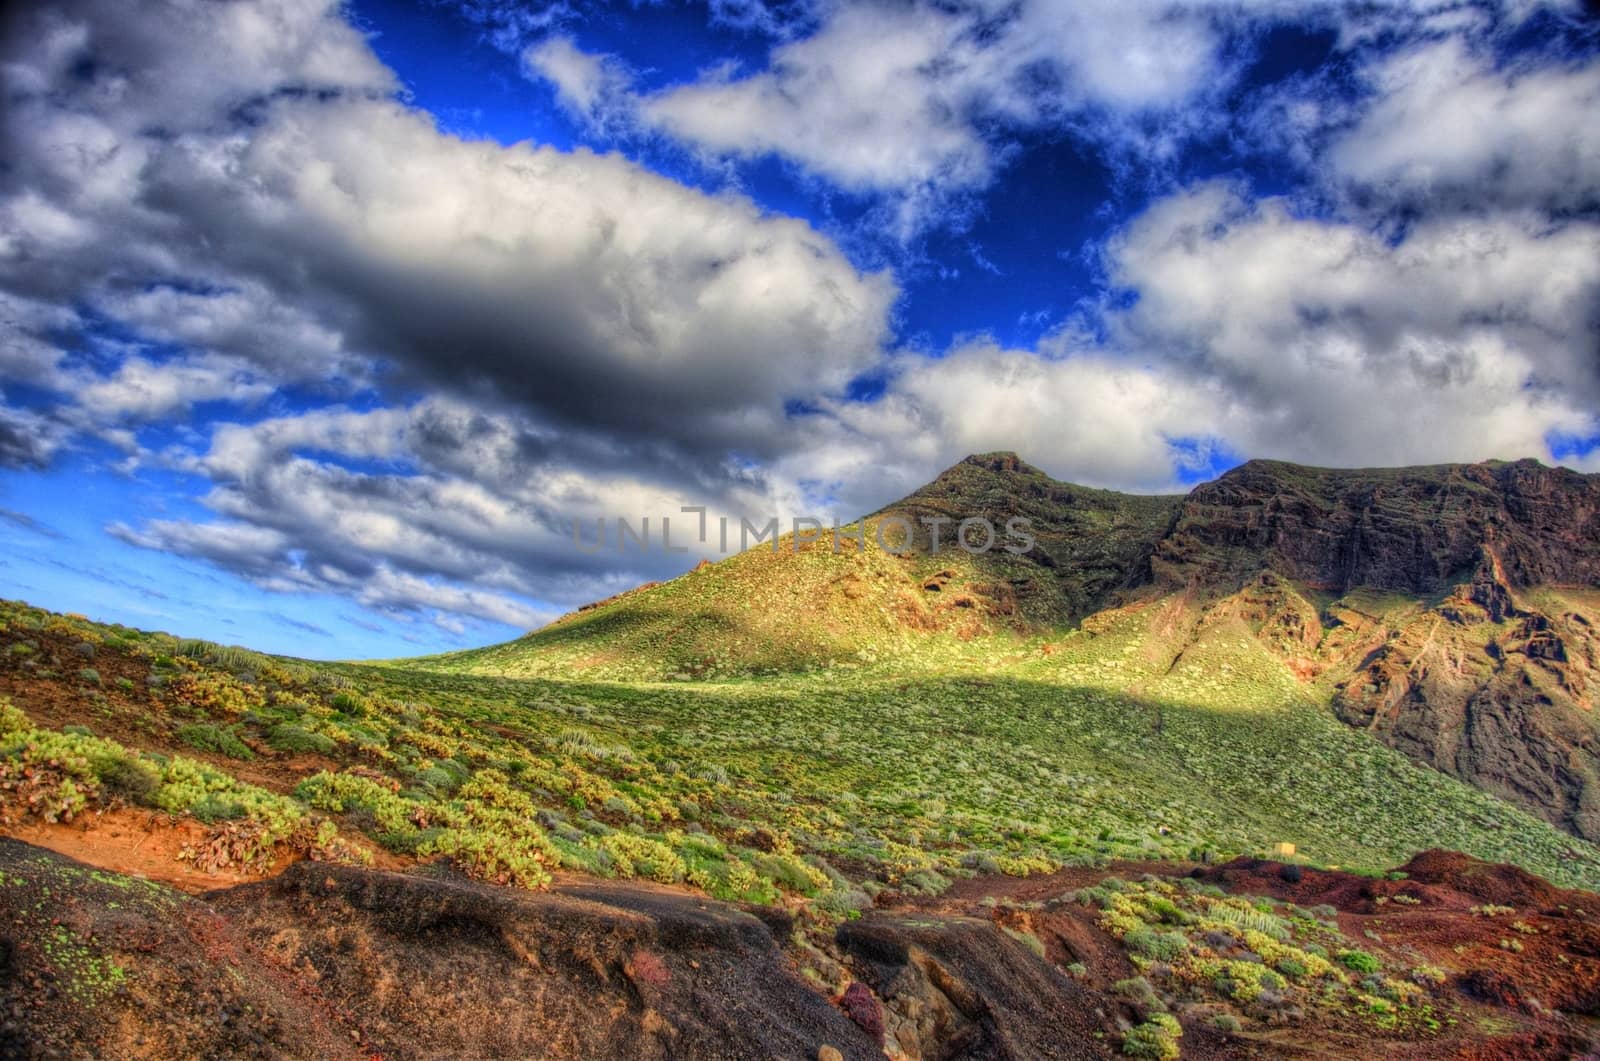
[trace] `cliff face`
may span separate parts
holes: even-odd
[[[1518,589],[1499,579],[1493,564],[1488,563],[1435,607],[1393,610],[1378,618],[1346,616],[1360,630],[1344,660],[1334,657],[1333,707],[1340,718],[1416,759],[1517,804],[1590,841],[1600,839],[1600,731],[1596,718],[1596,666],[1600,665],[1599,594],[1580,590]]]
[[[1233,584],[1268,569],[1313,589],[1341,595],[1359,586],[1433,596],[1470,577],[1489,549],[1500,566],[1504,580],[1514,586],[1600,584],[1600,478],[1526,462],[1344,471],[1254,460],[1192,491],[1184,500],[1173,530],[1156,545],[1152,566],[1158,580],[1191,585]]]
[[[1589,840],[1600,840],[1600,727],[1596,720],[1596,671],[1600,655],[1600,478],[1528,462],[1344,471],[1256,461],[1197,488],[1184,499],[1169,533],[1154,545],[1150,566],[1154,586],[1212,598],[1287,582],[1300,605],[1279,610],[1296,618],[1295,636],[1268,639],[1296,671],[1323,686],[1338,717],[1422,763],[1466,780]]]

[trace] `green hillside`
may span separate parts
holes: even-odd
[[[1310,860],[1377,871],[1439,844],[1528,867],[1559,882],[1600,887],[1600,850],[1350,730],[1307,696],[1243,621],[1214,623],[1171,664],[1164,608],[1144,603],[1102,616],[1088,629],[987,674],[976,665],[912,677],[863,670],[697,683],[606,683],[476,676],[419,669],[293,662],[5,606],[0,687],[13,703],[0,736],[0,757],[52,758],[88,803],[125,797],[216,824],[244,823],[265,854],[284,844],[384,849],[400,857],[450,855],[485,878],[536,884],[553,868],[685,882],[720,896],[770,900],[785,892],[845,911],[879,888],[940,890],[949,879],[981,869],[1021,872],[1119,857],[1222,858],[1291,842]],[[73,665],[75,645],[96,645],[94,680]],[[128,776],[147,767],[154,780],[129,792]]]
[[[837,552],[829,530],[821,541],[795,543],[793,534],[782,537],[776,550],[762,545],[663,583],[647,586],[570,615],[515,642],[399,664],[436,670],[510,676],[579,676],[610,680],[698,679],[860,669],[916,673],[973,667],[984,671],[1036,650],[1039,640],[1122,598],[1148,579],[1149,555],[1176,515],[1179,498],[1129,495],[1059,483],[1008,453],[969,456],[917,492],[865,519],[867,548],[861,549],[848,534],[861,532],[859,523],[842,528]],[[958,522],[967,518],[987,519],[997,532],[996,545],[985,552],[968,552],[955,545]],[[1019,556],[1004,549],[1007,520],[1026,518],[1036,542]],[[927,519],[948,519],[935,553]],[[878,547],[879,532],[895,552]]]
[[[1558,882],[1600,888],[1600,849],[1589,841],[1587,762],[1596,595],[1512,587],[1472,532],[1499,519],[1525,570],[1587,572],[1588,554],[1563,543],[1554,489],[1592,490],[1590,480],[1519,466],[1464,466],[1352,479],[1257,463],[1181,498],[1139,498],[1059,484],[1007,454],[973,457],[867,521],[869,532],[896,518],[1027,515],[1038,539],[1026,554],[913,551],[760,548],[594,606],[511,643],[452,655],[369,664],[315,664],[85,622],[10,604],[0,609],[0,779],[57,815],[133,802],[220,829],[231,857],[261,860],[288,849],[354,859],[449,857],[484,878],[537,885],[557,868],[685,883],[719,896],[772,902],[786,893],[841,915],[881,888],[936,892],[957,876],[994,869],[1020,873],[1122,857],[1216,860],[1292,844],[1308,860],[1378,872],[1435,845],[1523,866]],[[1497,732],[1506,764],[1568,755],[1570,790],[1547,798],[1524,771],[1444,755],[1488,746],[1477,722],[1439,713],[1445,699],[1492,695],[1522,728]],[[1332,576],[1360,569],[1387,585],[1326,589]],[[1252,555],[1310,575],[1301,581],[1240,560]],[[1447,591],[1418,593],[1457,573],[1468,580]]]

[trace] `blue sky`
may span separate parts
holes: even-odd
[[[1351,466],[1531,457],[1600,471],[1600,29],[1578,3],[1024,0],[1020,3],[553,4],[235,0],[194,11],[161,1],[65,0],[7,14],[3,29],[0,251],[0,594],[115,621],[324,658],[406,655],[494,642],[647,578],[671,577],[702,555],[582,553],[571,545],[573,520],[675,516],[685,504],[737,516],[859,514],[908,492],[968,452],[1011,448],[1060,478],[1137,491],[1178,490],[1254,456]]]

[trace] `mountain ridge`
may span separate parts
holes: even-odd
[[[1420,762],[1498,795],[1581,837],[1600,840],[1600,738],[1594,721],[1600,652],[1600,477],[1526,460],[1371,469],[1327,469],[1276,461],[1249,461],[1182,495],[1133,495],[1058,482],[1010,451],[970,455],[905,497],[864,518],[868,529],[900,516],[917,529],[908,556],[784,538],[780,549],[758,548],[594,606],[506,645],[417,661],[418,666],[485,674],[697,681],[863,667],[901,673],[1045,666],[1066,639],[1089,637],[1135,613],[1143,624],[1138,651],[1168,668],[1221,627],[1246,629],[1303,691],[1343,721]],[[948,544],[936,553],[923,520],[983,517],[1000,524],[1018,514],[1031,520],[1035,544],[1024,553],[969,553]]]

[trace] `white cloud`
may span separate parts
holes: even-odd
[[[1116,281],[1139,291],[1136,305],[1116,321],[1119,345],[1170,355],[1174,371],[1219,382],[1249,414],[1229,435],[1238,452],[1341,464],[1398,464],[1542,453],[1547,431],[1577,428],[1600,399],[1600,377],[1593,362],[1595,309],[1600,303],[1600,227],[1585,222],[1551,226],[1524,218],[1448,218],[1418,222],[1397,246],[1356,225],[1297,218],[1281,200],[1249,206],[1225,185],[1210,185],[1160,203],[1132,225],[1110,251]]]
[[[878,357],[897,290],[888,274],[862,274],[831,242],[801,221],[768,215],[745,198],[694,191],[616,156],[463,140],[441,133],[427,116],[382,93],[393,79],[365,53],[349,65],[360,77],[334,78],[314,56],[360,42],[325,6],[255,0],[212,29],[249,37],[216,45],[241,68],[207,90],[194,78],[212,63],[178,42],[164,53],[151,34],[182,22],[180,9],[158,4],[123,33],[134,13],[115,5],[80,4],[43,22],[77,27],[54,52],[9,51],[8,86],[54,86],[16,95],[6,132],[14,169],[0,186],[0,212],[10,211],[0,242],[0,291],[47,306],[84,302],[149,338],[249,359],[280,381],[337,372],[364,379],[367,360],[380,355],[419,385],[484,389],[553,417],[689,444],[769,450],[787,397],[841,384]],[[291,56],[260,38],[269,26],[306,43]],[[246,103],[254,110],[248,127],[224,119]],[[73,74],[91,61],[101,80]]]
[[[187,355],[160,362],[139,356],[128,356],[106,377],[80,377],[75,397],[76,413],[86,413],[94,424],[112,424],[128,421],[150,420],[187,409],[198,402],[215,401],[243,404],[258,402],[274,392],[277,384],[253,371],[249,363],[215,355]]]
[[[1483,36],[1497,14],[1512,27],[1539,8],[1570,8],[1570,2],[1495,4],[1468,11],[1450,0],[1390,0],[1374,4],[1272,0],[1026,0],[965,5],[855,3],[832,6],[811,36],[777,43],[762,70],[748,73],[723,65],[690,81],[635,98],[640,120],[718,157],[782,156],[848,190],[896,196],[902,240],[937,222],[950,197],[989,185],[1019,133],[1042,128],[1069,129],[1112,153],[1164,158],[1198,133],[1219,130],[1227,116],[1220,104],[1252,57],[1251,38],[1265,27],[1287,24],[1335,27],[1343,49],[1356,50],[1378,40],[1445,34]],[[584,55],[569,37],[546,42],[551,61],[538,67],[583,114],[603,95],[610,110],[627,107],[626,96],[613,80],[604,91],[601,58]],[[1536,104],[1509,118],[1531,124],[1543,104]],[[1578,107],[1560,119],[1570,126],[1586,111]]]
[[[729,71],[646,98],[641,107],[646,120],[714,152],[749,156],[781,152],[844,186],[858,190],[909,187],[934,182],[958,188],[986,182],[990,169],[989,151],[969,119],[979,72],[970,69],[977,53],[965,40],[972,26],[964,17],[927,10],[858,5],[841,7],[816,35],[774,49],[767,71],[739,79]]]
[[[571,37],[556,34],[528,47],[521,53],[524,70],[531,76],[544,78],[554,84],[560,102],[592,130],[604,133],[621,131],[631,124],[630,75],[615,57],[586,53],[577,48]]]
[[[1449,199],[1480,207],[1491,203],[1519,207],[1571,208],[1600,202],[1600,64],[1494,68],[1493,56],[1454,36],[1401,52],[1383,61],[1370,75],[1375,98],[1353,127],[1334,141],[1327,158],[1338,178],[1387,195],[1434,203]]]
[[[1160,201],[1121,232],[1106,252],[1112,280],[1137,294],[1129,307],[1104,314],[1109,340],[1100,344],[1066,330],[1032,350],[1005,350],[990,342],[969,343],[938,359],[904,356],[895,361],[884,399],[874,404],[829,403],[814,427],[814,448],[775,465],[782,476],[837,481],[851,505],[870,509],[925,481],[929,473],[971,452],[1010,448],[1067,480],[1127,489],[1169,490],[1193,449],[1343,466],[1382,466],[1547,455],[1550,435],[1591,436],[1600,402],[1597,320],[1600,316],[1600,226],[1589,221],[1554,224],[1526,215],[1442,218],[1418,222],[1398,243],[1359,224],[1297,217],[1285,201],[1249,202],[1232,186],[1213,182]],[[1599,452],[1572,463],[1594,467]]]
[[[332,3],[291,0],[126,5],[85,0],[27,13],[0,42],[0,77],[9,96],[0,142],[9,166],[0,177],[0,382],[24,381],[60,395],[51,414],[6,410],[0,432],[7,464],[42,465],[76,428],[138,452],[131,426],[212,400],[247,406],[288,382],[329,382],[339,397],[385,381],[442,395],[418,407],[268,420],[253,430],[217,430],[211,454],[160,456],[212,480],[213,522],[168,521],[117,530],[131,541],[207,559],[274,588],[333,590],[386,606],[532,621],[526,597],[574,602],[621,588],[617,560],[573,560],[563,511],[658,512],[658,501],[765,491],[760,475],[726,458],[729,449],[761,457],[791,445],[786,400],[842,385],[879,358],[897,288],[889,274],[864,274],[806,222],[770,215],[742,196],[702,194],[613,155],[458,139],[395,96],[396,82]],[[84,306],[133,332],[137,340],[72,353],[73,306]],[[362,461],[392,459],[392,470],[350,470]],[[580,70],[567,87],[592,104]]]

